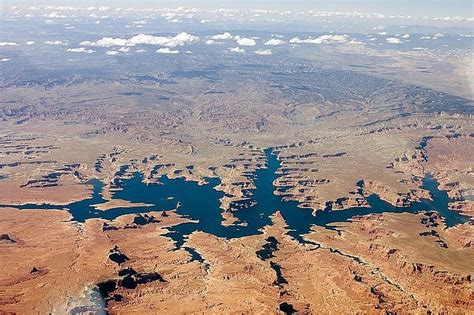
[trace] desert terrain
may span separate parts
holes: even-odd
[[[202,31],[189,43],[176,46],[180,53],[123,60],[133,53],[99,54],[97,45],[82,46],[97,50],[80,58],[74,52],[54,51],[48,43],[37,55],[26,46],[4,45],[5,54],[18,54],[19,64],[3,62],[0,89],[0,314],[212,313],[311,314],[350,313],[440,313],[469,314],[474,312],[474,127],[474,111],[471,64],[466,63],[470,49],[400,51],[346,41],[318,48],[313,54],[304,53],[313,48],[300,43],[265,53],[237,55],[219,49],[224,46],[205,44],[213,35]],[[259,226],[244,220],[246,211],[258,211],[263,172],[270,169],[269,151],[278,163],[269,193],[296,207],[289,209],[271,208]],[[316,223],[301,233],[288,218],[296,218],[310,212]],[[347,220],[318,224],[318,218],[355,211]],[[77,42],[92,41],[93,34],[77,26]],[[184,186],[175,194],[155,196],[150,191]],[[356,212],[371,208],[374,195],[380,200],[376,213],[360,215]],[[212,213],[212,219],[197,219],[192,201],[198,209]],[[19,32],[10,21],[2,32],[9,37]],[[446,199],[443,215],[436,209],[439,195]],[[57,31],[41,25],[41,37]],[[253,36],[259,41],[271,35],[270,31]],[[433,189],[427,187],[427,175],[436,183]]]

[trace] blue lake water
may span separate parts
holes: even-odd
[[[270,148],[264,151],[267,157],[267,168],[263,168],[256,171],[253,178],[256,188],[248,192],[255,203],[245,207],[246,200],[233,204],[233,208],[241,209],[234,212],[239,224],[228,226],[223,226],[219,199],[225,194],[214,189],[221,182],[216,178],[207,178],[208,184],[200,185],[196,182],[186,181],[182,178],[171,179],[163,175],[160,179],[161,184],[146,184],[142,183],[143,176],[139,173],[134,173],[132,177],[123,181],[122,189],[113,193],[113,198],[157,205],[152,207],[116,208],[105,211],[96,210],[92,205],[106,202],[100,194],[103,188],[103,183],[98,180],[90,180],[93,187],[93,193],[91,198],[72,203],[63,207],[44,204],[40,205],[28,204],[14,207],[22,209],[58,209],[65,208],[72,214],[73,220],[81,222],[93,218],[99,218],[113,220],[122,215],[160,210],[169,210],[177,208],[177,213],[196,221],[181,224],[171,227],[167,236],[176,241],[177,247],[181,247],[188,235],[195,231],[201,231],[221,237],[232,238],[258,234],[265,225],[272,224],[269,216],[279,210],[286,221],[290,230],[289,234],[298,240],[303,241],[301,235],[308,233],[313,225],[317,225],[333,229],[329,224],[339,222],[344,222],[355,216],[386,212],[395,213],[407,212],[412,213],[433,210],[443,217],[448,228],[461,223],[469,222],[470,218],[448,209],[449,199],[447,193],[439,190],[437,181],[428,175],[424,178],[423,187],[431,192],[433,200],[422,200],[407,207],[395,207],[385,202],[375,195],[368,197],[369,207],[355,207],[344,210],[318,212],[317,216],[313,216],[311,209],[299,208],[297,202],[292,201],[286,202],[282,201],[282,197],[274,194],[275,188],[272,182],[279,177],[276,171],[280,168],[280,163]]]

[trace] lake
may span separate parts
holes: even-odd
[[[254,202],[243,201],[232,204],[232,208],[239,209],[233,212],[238,221],[235,225],[223,226],[219,199],[225,194],[214,189],[221,181],[217,178],[206,178],[207,184],[201,185],[193,181],[187,181],[182,178],[170,179],[166,176],[160,177],[160,184],[142,184],[143,175],[137,172],[131,178],[122,180],[122,189],[113,193],[113,198],[126,200],[131,202],[153,204],[157,206],[149,207],[116,208],[105,211],[96,210],[92,205],[106,202],[101,195],[104,184],[96,178],[88,182],[93,186],[93,193],[91,198],[72,203],[63,207],[44,204],[29,204],[13,207],[21,209],[67,209],[72,215],[74,221],[82,222],[92,218],[111,220],[126,214],[143,213],[153,211],[177,209],[176,213],[198,222],[187,222],[171,227],[166,235],[175,241],[177,249],[184,244],[187,236],[196,231],[201,231],[225,238],[235,238],[259,234],[264,226],[271,224],[270,216],[277,211],[281,212],[288,225],[290,235],[299,241],[304,242],[301,236],[308,233],[313,225],[317,225],[334,230],[332,223],[348,221],[355,216],[379,213],[417,213],[421,211],[435,211],[444,218],[447,227],[469,222],[470,218],[448,208],[449,198],[446,192],[438,190],[438,182],[429,175],[424,178],[422,188],[431,191],[433,200],[422,200],[407,207],[396,207],[382,200],[375,194],[368,197],[369,207],[354,207],[344,210],[318,212],[316,216],[312,216],[312,209],[298,208],[298,203],[294,201],[283,201],[281,196],[273,194],[276,188],[273,183],[278,177],[277,171],[280,167],[280,163],[271,149],[266,149],[267,168],[258,169],[253,176],[256,188],[246,192]]]

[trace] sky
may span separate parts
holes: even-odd
[[[16,5],[20,6],[27,5],[65,5],[96,6],[105,5],[113,7],[153,7],[160,6],[175,7],[183,5],[204,8],[220,8],[255,9],[259,8],[272,9],[298,10],[341,11],[376,12],[388,15],[438,16],[461,16],[470,17],[474,16],[472,0],[137,0],[133,1],[119,0],[2,0],[2,6],[7,6]]]

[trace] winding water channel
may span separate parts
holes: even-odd
[[[299,208],[298,203],[293,201],[287,202],[282,201],[282,197],[274,194],[275,188],[273,183],[278,177],[277,171],[281,164],[270,148],[264,151],[267,157],[267,168],[258,169],[254,176],[255,189],[248,192],[255,202],[245,207],[245,201],[235,204],[234,208],[243,208],[234,212],[239,224],[228,226],[223,226],[219,199],[225,194],[214,189],[220,183],[218,178],[207,178],[208,184],[200,185],[196,182],[186,181],[182,178],[171,179],[163,175],[160,179],[161,184],[142,184],[143,175],[136,173],[129,179],[124,179],[122,189],[113,193],[113,198],[126,200],[131,202],[153,204],[157,206],[150,207],[116,208],[104,211],[98,210],[91,206],[106,202],[101,195],[103,183],[98,180],[89,181],[93,186],[93,194],[91,198],[72,203],[63,207],[42,204],[38,205],[30,204],[12,207],[23,209],[58,209],[65,208],[72,214],[73,220],[83,222],[88,219],[97,218],[112,220],[122,215],[137,213],[144,213],[152,211],[177,209],[177,213],[198,222],[188,222],[171,227],[167,236],[176,241],[176,246],[181,248],[187,236],[195,231],[201,231],[221,237],[232,238],[258,234],[265,225],[271,224],[270,215],[279,210],[286,221],[290,230],[289,234],[302,242],[301,235],[308,233],[311,227],[315,225],[332,228],[329,224],[346,221],[357,215],[388,212],[393,213],[400,213],[404,212],[415,213],[425,210],[437,211],[444,219],[447,227],[470,221],[470,218],[448,209],[449,198],[446,192],[441,191],[437,188],[439,184],[428,174],[424,179],[422,188],[429,190],[434,200],[422,200],[407,207],[395,207],[383,201],[376,195],[372,195],[367,199],[370,207],[355,207],[344,210],[318,212],[317,216],[313,216],[310,209]]]

